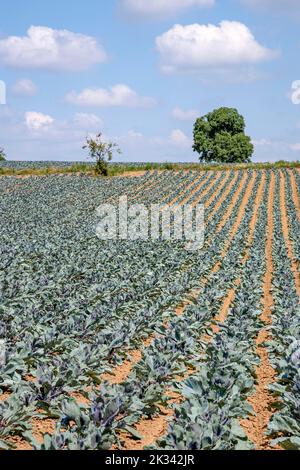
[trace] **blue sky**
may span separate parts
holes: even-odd
[[[197,161],[197,155],[191,151],[193,123],[197,115],[201,116],[219,106],[236,106],[246,119],[247,129],[255,144],[255,161],[300,160],[300,108],[297,90],[292,91],[292,83],[300,78],[299,62],[300,50],[300,0],[51,0],[11,0],[1,4],[0,35],[0,79],[7,84],[7,105],[0,105],[0,147],[4,147],[9,159],[26,160],[84,160],[85,155],[81,148],[86,134],[100,131],[121,145],[124,161]]]

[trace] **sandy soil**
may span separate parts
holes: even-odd
[[[131,178],[143,176],[146,174],[146,171],[131,171],[133,172],[128,171],[130,172],[125,172],[122,174],[114,176],[114,178],[133,177]]]

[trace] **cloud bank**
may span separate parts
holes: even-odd
[[[194,120],[201,115],[198,110],[194,109],[193,109],[185,111],[180,108],[181,107],[177,107],[173,109],[172,114],[173,117],[178,120],[185,121],[190,121]]]
[[[160,55],[161,65],[164,72],[170,73],[178,71],[195,71],[203,69],[210,69],[234,67],[242,65],[252,65],[267,60],[273,59],[278,55],[278,51],[271,50],[265,47],[258,42],[248,27],[240,22],[232,21],[223,21],[217,26],[210,24],[207,25],[195,24],[185,26],[178,24],[174,25],[171,29],[160,36],[156,38],[156,46]]]
[[[153,106],[157,103],[153,98],[147,97],[139,96],[137,92],[125,84],[118,84],[108,89],[100,88],[88,88],[79,93],[72,91],[66,95],[65,100],[67,103],[78,106],[93,107],[141,107],[145,108]]]
[[[80,34],[65,30],[56,30],[48,27],[38,26],[32,26],[27,30],[27,35],[22,37],[16,36],[11,36],[0,40],[0,64],[8,67],[34,69],[43,69],[55,71],[81,71],[89,69],[93,65],[106,61],[107,57],[105,50],[93,37]]]
[[[31,97],[37,94],[38,89],[36,85],[31,80],[23,79],[14,84],[12,88],[12,91],[15,96],[24,97]]]

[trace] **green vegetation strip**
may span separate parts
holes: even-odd
[[[184,170],[203,171],[217,171],[230,170],[265,169],[292,168],[300,168],[300,161],[294,162],[279,161],[274,163],[257,163],[235,164],[210,164],[188,163],[152,163],[122,164],[114,163],[109,166],[108,174],[110,177],[115,176],[120,176],[131,173],[147,171],[165,171],[169,170],[178,171]],[[60,163],[54,162],[40,162],[36,163],[30,162],[1,162],[0,167],[0,176],[43,176],[57,174],[74,174],[81,173],[95,176],[93,164],[89,163],[70,163],[64,162]]]

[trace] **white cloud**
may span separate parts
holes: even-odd
[[[60,119],[56,119],[51,116],[37,112],[27,112],[25,115],[25,131],[30,131],[31,138],[37,138],[52,141],[56,140],[61,142],[75,140],[84,140],[87,133],[96,133],[103,129],[103,120],[98,116],[94,114],[84,113],[76,113],[73,117],[64,120]]]
[[[37,94],[38,89],[37,87],[31,80],[23,79],[14,84],[12,88],[12,91],[15,96],[27,97],[31,97]]]
[[[112,140],[118,142],[121,148],[128,148],[130,152],[135,149],[139,148],[139,149],[144,146],[148,147],[151,144],[150,139],[145,136],[140,132],[136,131],[132,129],[127,132],[121,135],[116,135],[112,137]]]
[[[148,136],[134,130],[130,130],[124,134],[120,136],[114,136],[114,140],[118,141],[122,145],[129,145],[130,148],[137,147],[141,148],[141,146],[148,148],[156,148],[158,147],[166,149],[170,149],[170,147],[177,148],[191,148],[192,144],[192,140],[180,129],[175,129],[168,135],[164,136],[160,135]]]
[[[103,122],[101,118],[94,114],[82,113],[76,113],[73,120],[75,127],[83,129],[89,129],[93,130],[104,127],[103,126]]]
[[[253,145],[256,146],[264,147],[269,146],[278,146],[278,142],[273,141],[269,139],[261,138],[263,139],[253,140],[252,141]]]
[[[42,113],[36,112],[26,112],[25,115],[25,122],[28,129],[32,131],[38,131],[42,130],[47,129],[54,123],[54,119],[50,116]]]
[[[178,107],[175,107],[172,112],[172,116],[176,119],[184,121],[188,121],[196,119],[198,116],[199,118],[199,111],[193,109],[185,111]]]
[[[18,68],[30,68],[67,71],[80,71],[85,70],[98,63],[104,62],[107,57],[104,48],[97,42],[95,38],[65,30],[56,30],[48,27],[36,26],[30,26],[25,37],[11,36],[0,40],[0,64],[7,66]]]
[[[130,139],[142,139],[144,137],[142,133],[134,131],[135,130],[131,130],[127,132],[129,133],[127,134]]]
[[[272,151],[277,150],[277,151],[286,152],[289,150],[296,151],[300,151],[300,143],[292,143],[294,144],[284,141],[280,141],[262,138],[257,140],[252,140],[252,142],[255,147],[268,148],[272,149]]]
[[[73,105],[91,107],[150,107],[156,104],[155,100],[152,98],[139,96],[136,91],[124,84],[119,84],[107,89],[102,88],[86,89],[78,94],[74,91],[70,92],[65,98],[66,102]]]
[[[152,145],[167,148],[171,147],[169,146],[180,148],[187,148],[192,146],[192,141],[182,130],[178,129],[174,129],[170,134],[170,135],[166,137],[160,136],[154,136],[149,139],[149,143]]]
[[[161,57],[161,63],[163,71],[169,73],[183,70],[192,71],[205,69],[233,67],[243,65],[252,65],[258,62],[274,58],[278,55],[278,51],[271,50],[259,44],[247,26],[239,22],[233,21],[223,21],[217,26],[211,24],[207,25],[195,24],[184,26],[178,24],[173,26],[169,31],[156,38],[156,45]]]
[[[30,112],[25,112],[25,117],[24,121],[25,127],[25,131],[34,131],[36,136],[51,139],[69,140],[73,137],[71,136],[84,138],[87,132],[100,131],[103,127],[103,120],[98,116],[94,114],[84,113],[75,113],[73,117],[64,120],[60,119],[55,119],[54,117],[38,112]]]
[[[171,132],[169,139],[169,140],[171,144],[180,147],[189,147],[191,144],[191,142],[187,135],[182,131],[180,129],[176,129]]]
[[[194,7],[211,7],[215,4],[215,0],[120,0],[119,4],[120,4],[122,10],[129,14],[133,15],[158,18],[162,18],[172,16],[178,12],[183,11],[189,8]]]

